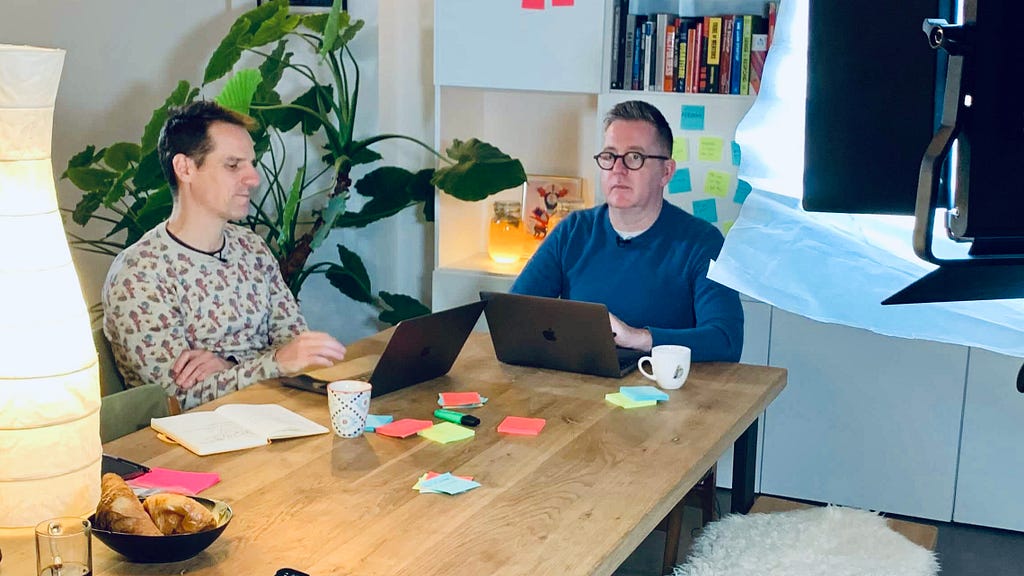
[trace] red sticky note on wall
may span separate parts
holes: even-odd
[[[552,0],[552,7],[563,6],[574,6],[574,0]]]
[[[522,9],[533,9],[542,10],[545,8],[545,4],[544,0],[522,0]]]

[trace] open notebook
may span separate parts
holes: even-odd
[[[183,446],[194,453],[201,456],[262,446],[275,440],[327,433],[327,428],[277,404],[225,404],[212,411],[193,411],[178,415],[151,419],[151,427],[166,438]]]

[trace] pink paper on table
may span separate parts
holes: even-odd
[[[531,418],[511,416],[507,416],[498,427],[497,431],[501,433],[517,435],[538,435],[545,425],[547,420],[540,418]]]
[[[405,418],[393,422],[376,428],[375,433],[381,435],[393,437],[404,438],[415,434],[419,431],[433,426],[433,422],[429,420],[421,420]]]
[[[219,474],[181,471],[156,467],[151,467],[151,471],[128,481],[129,486],[144,488],[161,488],[168,491],[188,495],[194,495],[214,485],[220,481]]]
[[[445,406],[464,406],[478,404],[482,403],[482,398],[478,392],[446,392],[440,393],[442,404]]]
[[[543,10],[545,7],[544,0],[522,0],[522,9],[536,9]]]

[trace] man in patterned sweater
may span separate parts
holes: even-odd
[[[247,228],[228,223],[246,217],[251,191],[259,185],[252,139],[247,131],[253,127],[253,119],[224,109],[212,102],[195,102],[171,113],[162,131],[158,147],[160,161],[175,200],[171,216],[118,255],[112,265],[103,288],[104,329],[125,382],[131,386],[157,382],[187,409],[262,380],[331,364],[344,359],[345,347],[327,333],[309,331],[297,304],[281,276],[277,261],[259,236]]]

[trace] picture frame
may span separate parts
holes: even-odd
[[[539,239],[546,236],[548,229],[548,220],[555,212],[560,202],[568,202],[583,203],[583,178],[562,176],[538,175],[528,175],[523,187],[523,219],[528,233]]]

